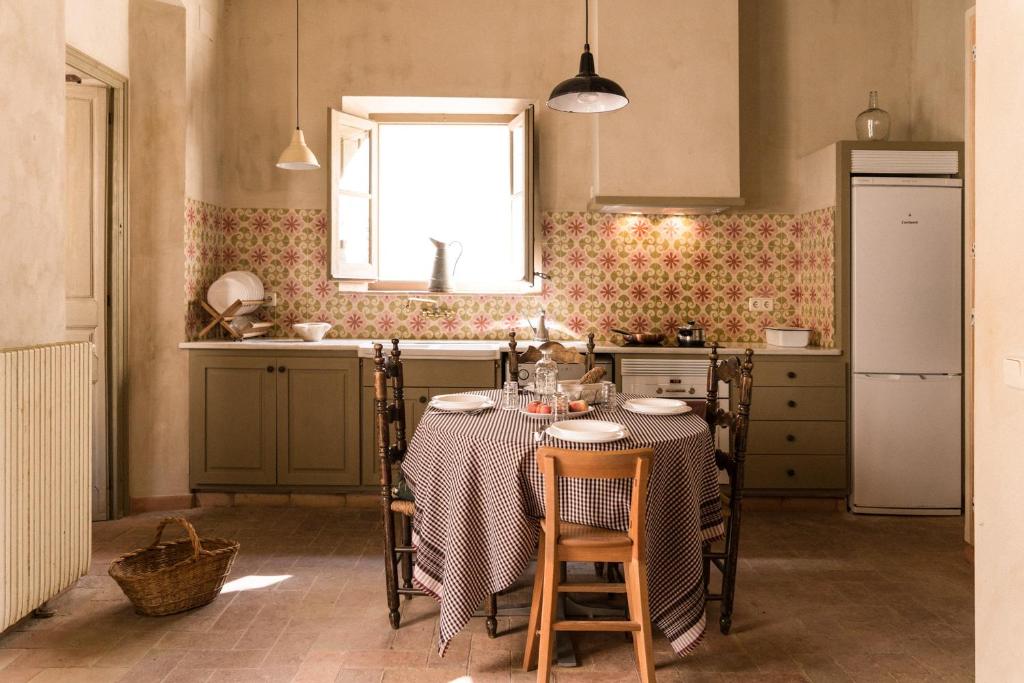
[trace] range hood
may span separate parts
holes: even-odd
[[[591,198],[587,208],[593,212],[641,214],[693,215],[714,214],[743,207],[745,203],[742,197],[691,197],[669,196],[622,196],[598,195]]]

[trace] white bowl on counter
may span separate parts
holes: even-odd
[[[292,329],[297,333],[302,340],[309,342],[316,342],[321,341],[333,326],[331,323],[321,322],[306,322],[302,323],[296,323],[292,325]]]
[[[807,328],[787,327],[765,327],[766,343],[771,346],[793,348],[802,348],[807,347],[810,341],[811,330]]]

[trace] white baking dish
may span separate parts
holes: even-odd
[[[780,347],[802,348],[808,346],[810,340],[811,330],[807,328],[787,327],[765,327],[766,342],[768,345]]]

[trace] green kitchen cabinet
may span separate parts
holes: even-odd
[[[320,354],[294,354],[230,353],[216,352],[190,353],[190,485],[194,488],[225,486],[354,486],[360,483],[358,359]]]

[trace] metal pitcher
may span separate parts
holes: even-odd
[[[429,238],[436,250],[432,272],[428,288],[430,292],[447,292],[451,291],[450,277],[452,276],[463,251],[463,245],[457,241],[446,243],[433,238]],[[447,247],[458,244],[459,252],[450,271],[447,265]]]

